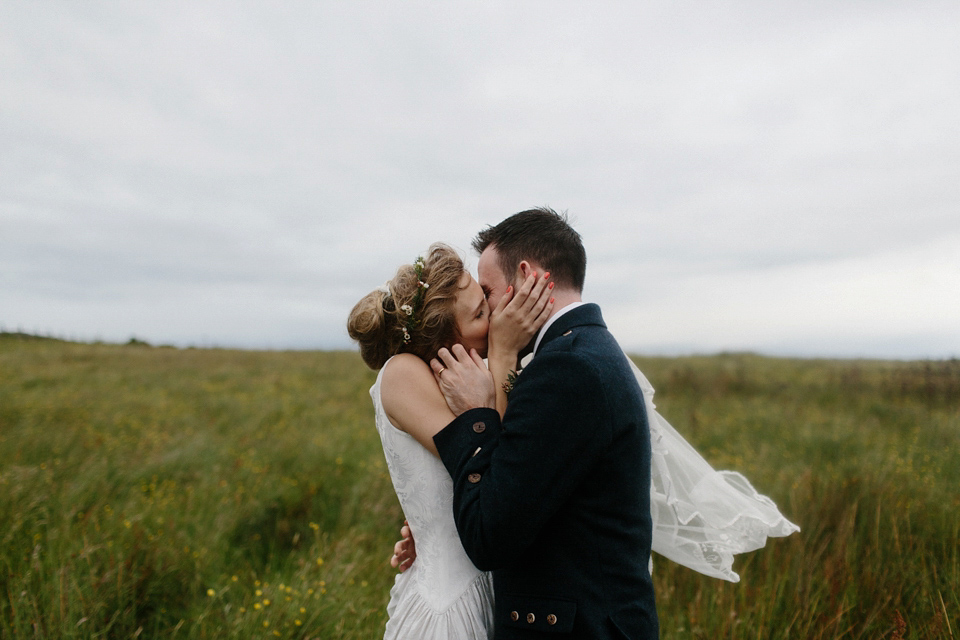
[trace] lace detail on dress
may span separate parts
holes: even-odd
[[[391,590],[385,638],[409,639],[427,639],[462,638],[466,640],[492,638],[493,622],[493,591],[491,577],[475,568],[462,547],[453,518],[453,483],[444,465],[411,436],[395,427],[386,416],[380,396],[380,384],[385,364],[370,392],[375,410],[376,424],[381,440],[387,465],[396,494],[416,540],[417,558],[410,569],[398,576]]]
[[[494,607],[492,577],[490,573],[480,573],[464,592],[445,609],[438,610],[424,596],[423,590],[410,585],[418,580],[416,572],[419,557],[409,570],[397,576],[387,609],[388,617],[384,638],[391,638],[416,640],[487,639],[493,638],[493,615]]]

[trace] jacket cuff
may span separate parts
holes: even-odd
[[[456,479],[460,468],[482,447],[496,438],[501,429],[499,413],[495,409],[485,408],[475,408],[467,411],[456,418],[433,437],[440,457],[452,478]]]

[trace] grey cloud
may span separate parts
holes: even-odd
[[[469,255],[469,240],[480,227],[528,206],[547,204],[572,212],[590,250],[589,294],[613,311],[622,295],[638,300],[645,291],[669,292],[699,274],[725,274],[714,286],[733,290],[750,275],[887,255],[911,256],[931,238],[956,236],[960,162],[960,53],[957,3],[808,3],[803,5],[668,3],[549,3],[491,4],[287,3],[281,8],[212,3],[3,5],[0,11],[0,290],[0,322],[10,325],[40,317],[61,299],[73,302],[56,331],[106,332],[104,309],[131,324],[110,323],[115,334],[157,332],[156,341],[225,336],[234,344],[346,345],[341,321],[354,301],[435,240],[447,240]],[[176,322],[153,321],[149,295],[176,310]],[[670,299],[675,317],[698,315],[696,300]],[[837,348],[826,325],[808,330],[826,348]],[[219,315],[211,299],[237,312]]]

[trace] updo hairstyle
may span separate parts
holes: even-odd
[[[402,307],[409,305],[412,309],[420,286],[415,266],[411,264],[401,266],[392,280],[387,283],[388,291],[377,289],[366,295],[355,305],[348,318],[347,327],[350,337],[359,343],[362,359],[371,369],[379,370],[389,358],[398,353],[412,353],[427,362],[436,355],[439,348],[453,345],[459,338],[454,306],[464,271],[463,261],[456,251],[441,242],[430,246],[420,277],[429,286],[422,290],[419,305],[411,316]],[[405,328],[410,336],[409,342],[405,342]]]

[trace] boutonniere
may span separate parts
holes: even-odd
[[[502,385],[502,389],[508,396],[513,389],[518,377],[519,373],[513,369],[508,372],[506,381]]]

